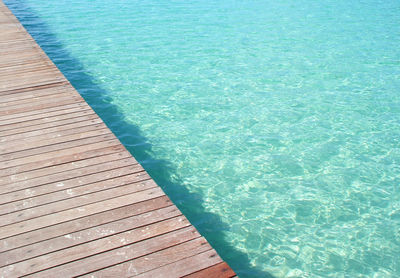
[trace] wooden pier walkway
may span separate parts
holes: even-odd
[[[0,277],[70,277],[74,276],[97,277],[234,277],[234,273],[209,244],[188,221],[106,126],[35,42],[5,5],[0,1]]]

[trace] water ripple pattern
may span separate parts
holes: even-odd
[[[273,276],[278,277],[400,277],[400,2],[392,0],[336,0],[318,1],[224,0],[194,1],[172,0],[95,0],[91,1],[65,0],[6,0],[8,4],[53,60],[123,142],[241,277]],[[53,40],[46,38],[50,32]],[[129,125],[138,129],[133,132]]]

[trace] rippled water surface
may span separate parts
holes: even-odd
[[[7,0],[6,2],[51,58],[110,127],[229,264],[243,277],[400,277],[400,2],[392,0],[282,1],[184,0],[96,0],[92,1],[62,0]]]

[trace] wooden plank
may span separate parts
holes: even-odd
[[[37,158],[37,155],[41,155],[41,157],[45,157],[44,153],[45,154],[51,152],[65,149],[69,149],[75,147],[93,143],[115,139],[115,136],[108,131],[103,130],[96,133],[93,132],[90,137],[82,138],[71,141],[58,143],[58,144],[49,145],[32,149],[25,150],[13,153],[1,155],[0,157],[0,161],[6,161],[0,165],[0,170],[4,165],[4,168],[10,167],[10,165],[14,166],[14,164],[20,161],[19,159],[30,156],[29,157],[21,161],[26,163],[31,161],[32,159]]]
[[[7,34],[2,34],[1,38],[0,36],[0,41],[2,42],[6,42],[11,41],[20,40],[25,38],[25,35],[21,32],[16,32],[10,33],[10,32]]]
[[[144,169],[131,157],[127,159],[117,160],[77,169],[50,175],[16,183],[9,185],[4,185],[0,187],[0,191],[1,197],[0,202],[3,204],[43,194],[70,188],[76,186],[103,180],[108,177],[114,177],[118,175],[141,172]]]
[[[1,61],[0,65],[0,69],[8,68],[9,67],[21,65],[25,65],[38,62],[43,61],[43,58],[39,56],[29,56],[31,57],[22,60],[18,59],[8,59],[8,61],[4,60]],[[3,47],[3,46],[7,47],[7,42],[0,42],[0,46]]]
[[[6,130],[36,125],[68,119],[73,118],[80,117],[85,115],[94,114],[87,106],[75,101],[68,101],[64,102],[60,102],[60,105],[65,105],[69,108],[63,109],[62,107],[58,106],[56,110],[49,113],[35,113],[35,115],[24,117],[25,116],[20,117],[16,116],[9,120],[3,120],[1,126],[1,130]],[[53,108],[57,106],[45,107],[48,108]],[[27,111],[32,111],[31,109]],[[69,107],[70,105],[73,107]],[[40,110],[35,111],[41,111]]]
[[[210,250],[191,257],[189,257],[171,264],[166,265],[144,273],[133,276],[143,278],[147,277],[152,278],[161,278],[165,277],[165,273],[169,273],[172,275],[169,277],[181,277],[206,268],[214,265],[218,263],[222,262],[222,260],[218,255],[215,250]]]
[[[11,179],[18,174],[24,174],[31,171],[48,168],[51,174],[51,169],[60,165],[68,163],[72,163],[89,158],[95,158],[102,155],[125,150],[123,146],[122,147],[117,139],[84,145],[59,151],[47,153],[42,156],[38,156],[34,159],[30,161],[26,161],[28,158],[19,159],[13,162],[20,162],[23,164],[18,164],[14,166],[3,169],[0,169],[0,177],[8,177]]]
[[[17,152],[25,150],[37,148],[60,143],[65,142],[76,140],[84,138],[107,134],[111,133],[104,123],[97,123],[97,124],[74,128],[75,129],[69,129],[61,130],[56,132],[48,133],[26,138],[23,138],[14,142],[11,147],[0,147],[0,155]]]
[[[95,113],[84,105],[75,105],[75,107],[70,109],[60,110],[47,114],[37,114],[31,117],[17,118],[12,119],[14,120],[5,120],[2,125],[0,125],[1,130],[4,131],[39,125],[44,124],[56,122],[69,119],[82,117],[83,116],[93,115]],[[71,100],[67,100],[69,101],[59,103],[62,105],[77,104],[79,104]],[[56,107],[55,105],[51,107]]]
[[[58,70],[55,66],[45,62],[45,60],[37,60],[37,61],[33,63],[19,64],[11,66],[3,67],[1,69],[0,74],[0,78],[3,79],[7,79],[17,73],[25,73],[27,74],[31,72],[43,70],[49,68],[53,68],[54,70]],[[8,55],[1,52],[0,50],[0,55]]]
[[[131,157],[130,153],[123,148],[118,146],[119,147],[114,147],[103,149],[103,152],[98,153],[97,156],[79,160],[74,162],[70,162],[57,165],[51,167],[47,167],[25,172],[20,172],[16,174],[10,176],[0,177],[0,185],[5,185],[18,182],[26,181],[32,179],[50,175],[67,171],[80,168],[103,163],[110,161],[114,161],[120,159]]]
[[[11,67],[3,68],[1,72],[0,73],[0,78],[2,79],[13,80],[14,77],[19,75],[24,74],[24,76],[27,76],[35,74],[40,74],[41,72],[57,72],[59,75],[58,70],[54,65],[43,63],[37,63],[35,64],[28,64]],[[22,52],[26,53],[26,50],[22,50]],[[8,55],[3,53],[2,53],[2,55]]]
[[[2,45],[1,44],[2,48],[0,49],[0,53],[5,56],[4,59],[5,59],[10,56],[15,52],[17,51],[26,50],[26,52],[30,52],[34,49],[37,53],[37,49],[32,43],[21,43],[21,39],[10,40],[6,40],[2,39],[1,41]],[[0,26],[0,31],[2,31],[2,35],[6,34],[11,35],[8,29],[9,28],[3,28],[8,25],[2,24]],[[26,42],[30,41],[31,42],[31,40],[25,39]],[[12,28],[12,25],[7,26]],[[17,32],[18,35],[21,32]],[[3,36],[1,37],[4,38]],[[22,54],[24,53],[23,51]]]
[[[0,79],[0,92],[6,92],[12,90],[37,86],[55,82],[66,81],[60,76],[54,75],[54,71],[47,71],[49,72],[36,73],[36,75],[16,75],[11,78],[7,77],[7,82],[4,82],[3,78]]]
[[[84,176],[80,177],[76,177],[68,180],[64,180],[56,183],[51,183],[39,186],[6,193],[1,195],[1,203],[5,204],[22,200],[28,199],[46,194],[63,190],[71,189],[75,187],[82,186],[88,184],[93,184],[106,181],[110,179],[132,174],[136,175],[136,178],[143,178],[147,177],[147,173],[143,171],[140,165],[134,165],[130,166],[126,166],[118,168],[112,169],[98,173]],[[7,190],[14,190],[11,188],[7,188]]]
[[[1,205],[2,214],[12,213],[16,211],[27,210],[31,208],[53,203],[72,199],[76,202],[77,197],[84,196],[86,200],[78,205],[80,205],[92,200],[88,200],[88,194],[105,191],[111,189],[136,183],[152,183],[147,181],[151,178],[144,172],[140,172],[116,177],[109,179],[72,188],[42,195],[30,198],[20,201]],[[119,193],[115,196],[122,195]],[[112,192],[108,191],[105,194]],[[35,213],[38,213],[35,208]]]
[[[98,152],[108,148],[118,148],[122,147],[119,141],[113,138],[107,141],[105,137],[103,140],[82,144],[78,146],[37,155],[17,159],[0,163],[0,176],[2,177],[15,174],[53,166],[65,163],[72,162],[91,157],[96,157]]]
[[[25,57],[22,55],[30,55],[41,56],[44,60],[46,59],[42,52],[41,53],[40,49],[32,45],[32,40],[30,40],[30,46],[32,46],[25,51],[21,52],[19,49],[19,47],[15,47],[11,48],[5,49],[5,47],[1,49],[3,49],[3,56],[2,60],[9,58],[17,58],[18,56]],[[14,34],[18,35],[21,33],[19,32],[8,32],[4,30],[1,38],[5,38],[8,34],[8,36],[12,36]],[[15,42],[15,40],[3,40],[3,44],[5,42],[9,44]],[[22,48],[22,44],[18,44],[21,46]]]
[[[71,233],[43,241],[20,248],[0,253],[0,267],[29,259],[45,254],[71,247],[93,240],[102,238],[119,233],[131,230],[136,228],[155,223],[181,215],[180,211],[174,206],[169,206],[121,219],[111,222]]]
[[[8,102],[13,101],[19,101],[24,100],[46,96],[52,95],[55,96],[60,92],[65,91],[63,92],[67,92],[67,91],[64,85],[57,85],[59,86],[47,88],[49,87],[39,88],[35,89],[37,90],[32,90],[24,91],[17,93],[9,95],[3,95],[0,99],[0,103]],[[70,93],[74,95],[75,92],[71,90]]]
[[[190,257],[203,252],[211,250],[212,248],[202,236],[189,241],[167,248],[157,252],[153,253],[131,260],[97,271],[87,274],[81,277],[96,277],[100,278],[113,277],[123,277],[134,276],[154,269],[183,259],[187,257]],[[202,277],[208,277],[207,275]]]
[[[178,216],[178,217],[161,221],[156,223],[103,238],[88,242],[66,249],[54,252],[14,264],[11,266],[0,268],[0,274],[9,277],[13,277],[13,275],[20,275],[30,273],[34,273],[42,270],[46,270],[41,275],[46,275],[45,272],[47,272],[47,276],[51,274],[53,278],[57,270],[49,270],[49,268],[75,261],[83,258],[108,251],[123,246],[128,246],[137,242],[170,232],[176,230],[186,227],[190,225],[184,216]],[[10,269],[12,270],[12,276],[7,276]],[[71,277],[72,272],[68,275],[62,275],[65,277]],[[189,229],[194,230],[191,226]]]
[[[191,226],[177,230],[172,227],[160,227],[162,231],[156,232],[161,235],[146,239],[141,241],[137,241],[133,244],[124,246],[113,250],[88,257],[83,260],[79,260],[65,264],[65,265],[52,268],[35,274],[36,277],[54,277],[54,275],[58,274],[62,277],[69,277],[81,275],[97,270],[102,267],[113,265],[119,263],[155,252],[196,238],[200,236],[196,230]],[[182,220],[179,226],[189,224],[184,222],[184,218],[179,218]],[[171,232],[165,234],[165,232],[171,230]],[[142,232],[146,233],[145,228]],[[148,229],[148,233],[152,229]]]
[[[9,42],[4,42],[1,46],[0,50],[0,54],[4,55],[5,54],[11,49],[12,50],[27,50],[36,49],[38,48],[34,45],[26,43],[22,43],[19,41],[13,41]],[[0,24],[1,28],[2,28],[6,25],[4,24]]]
[[[62,130],[57,132],[50,133],[22,139],[13,142],[12,146],[8,146],[0,147],[0,155],[3,155],[11,153],[18,152],[25,150],[34,149],[47,146],[76,140],[91,137],[100,135],[109,134],[110,132],[104,123],[98,123],[100,124],[91,125],[77,128],[73,129]]]
[[[115,208],[91,215],[82,217],[71,221],[67,221],[57,224],[45,227],[39,230],[36,230],[11,236],[5,240],[0,241],[0,252],[5,252],[9,250],[13,250],[18,248],[31,246],[36,243],[41,242],[55,238],[60,237],[86,229],[111,222],[124,218],[169,206],[172,204],[168,197],[164,195],[160,197],[132,204],[122,205],[121,207]]]
[[[200,278],[204,277],[215,278],[231,278],[235,276],[237,276],[236,275],[230,267],[224,262],[212,266],[204,269],[194,273],[185,276],[185,278]]]
[[[30,89],[45,86],[51,84],[55,86],[62,84],[66,81],[62,79],[57,77],[52,77],[50,73],[48,76],[43,76],[43,77],[39,79],[33,78],[30,80],[19,80],[19,83],[14,83],[11,85],[5,85],[0,88],[0,95],[5,95],[15,93],[13,92],[18,91],[26,89]]]
[[[43,59],[43,57],[36,55],[29,55],[31,56],[26,56],[22,59],[12,58],[8,57],[7,59],[2,59],[0,65],[0,69],[4,69],[9,67],[18,66],[28,65],[34,63],[43,61],[47,62]],[[5,43],[0,42],[0,46],[6,45],[5,44]],[[2,56],[6,56],[7,57],[8,56],[4,55]]]
[[[30,105],[35,104],[35,105],[47,102],[53,102],[61,98],[66,98],[81,99],[81,97],[77,95],[70,91],[66,91],[60,90],[57,94],[43,95],[32,97],[28,99],[22,99],[10,101],[5,97],[2,98],[2,102],[0,102],[0,108],[2,112],[6,110],[6,109],[10,109],[15,110],[19,108],[23,111],[25,111],[21,108],[26,108]]]
[[[66,80],[62,80],[64,81],[51,82],[46,84],[38,85],[37,86],[33,85],[22,88],[5,91],[0,92],[0,95],[3,97],[7,97],[11,95],[16,95],[30,91],[38,90],[46,88],[61,88],[68,89],[69,82]]]
[[[148,176],[148,179],[144,181],[122,185],[115,188],[112,188],[88,194],[65,199],[35,207],[34,209],[28,209],[5,214],[2,217],[1,226],[9,225],[31,219],[50,214],[70,209],[82,207],[82,206],[100,202],[113,198],[146,190],[157,187],[157,185]]]
[[[104,122],[96,116],[98,115],[92,114],[91,115],[70,119],[59,121],[55,123],[48,123],[34,126],[30,126],[12,130],[0,131],[0,142],[4,142],[8,141],[17,140],[25,138],[32,137],[39,135],[61,131],[90,125],[98,124]]]
[[[0,116],[0,121],[1,130],[3,130],[4,126],[18,123],[30,121],[48,117],[53,117],[65,114],[85,111],[89,109],[88,105],[83,102],[78,102],[80,103],[64,104],[64,105],[60,103],[60,105],[56,107],[53,107],[42,109],[33,110],[25,112],[12,115],[8,115]]]
[[[82,207],[67,210],[48,215],[5,226],[0,229],[0,239],[4,239],[14,235],[23,233],[53,225],[67,221],[73,220],[85,216],[94,214],[115,208],[121,207],[126,205],[143,201],[158,197],[165,195],[160,188],[156,187],[151,189],[107,200],[103,202],[86,205]]]
[[[18,204],[17,200],[22,200],[50,193],[68,189],[78,186],[82,187],[86,184],[102,181],[124,175],[135,174],[142,175],[143,169],[132,157],[129,157],[124,159],[119,159],[89,166],[49,175],[43,176],[33,179],[4,185],[0,187],[1,191],[0,196],[0,204],[6,204],[11,202]],[[29,203],[27,200],[25,204],[27,207]]]
[[[5,92],[15,89],[22,88],[28,88],[40,84],[46,84],[54,82],[66,81],[62,77],[54,74],[54,70],[44,70],[42,71],[31,72],[27,73],[10,75],[3,77],[0,76],[0,84],[2,84],[0,87],[0,91]]]
[[[30,105],[24,105],[13,107],[9,107],[9,109],[1,108],[0,109],[0,115],[9,115],[18,114],[22,112],[31,111],[33,110],[47,108],[52,107],[56,107],[57,103],[64,104],[70,104],[74,103],[83,102],[83,99],[79,96],[63,96],[65,97],[61,97],[54,99],[48,99],[48,100],[37,103],[33,103]]]

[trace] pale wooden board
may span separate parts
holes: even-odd
[[[81,139],[91,137],[108,134],[110,134],[110,131],[103,122],[98,124],[92,125],[50,133],[27,138],[20,139],[15,141],[9,146],[0,147],[0,155],[3,155],[11,153],[20,152],[26,150],[34,149],[47,146]]]
[[[1,216],[2,220],[1,225],[8,225],[47,215],[66,210],[81,207],[87,205],[109,200],[111,198],[122,196],[146,190],[156,187],[156,184],[150,179],[144,181],[122,185],[117,187],[104,190],[79,196],[75,196],[74,198],[68,198],[50,203],[34,207],[33,209],[29,209],[8,213]]]
[[[52,214],[39,217],[1,227],[0,232],[0,239],[3,240],[16,234],[20,234],[53,225],[67,221],[74,220],[89,215],[120,207],[130,204],[147,200],[165,195],[159,187],[151,189],[118,197],[102,202],[86,205],[84,206],[63,211]]]
[[[169,206],[139,214],[124,218],[111,222],[86,229],[70,233],[23,247],[0,253],[0,267],[8,265],[45,254],[71,247],[93,240],[106,237],[115,234],[119,233],[143,226],[159,222],[160,221],[181,215],[180,211],[174,206]]]
[[[157,223],[120,233],[114,234],[106,227],[98,231],[99,232],[110,233],[111,235],[107,237],[98,239],[65,249],[47,254],[39,257],[26,260],[7,267],[0,268],[0,275],[4,275],[6,276],[10,269],[16,274],[21,275],[21,274],[38,272],[44,269],[60,265],[100,253],[123,247],[129,245],[164,234],[190,225],[183,216],[178,216],[178,217],[161,221]],[[70,275],[64,275],[65,278],[75,274],[70,271],[74,268],[70,266],[62,269],[69,271]],[[57,270],[48,270],[46,276],[51,272],[55,275]],[[93,268],[93,262],[89,265]],[[18,271],[14,271],[14,269],[18,269]]]
[[[14,175],[22,174],[23,175],[28,172],[36,170],[40,170],[49,171],[51,174],[53,168],[66,163],[73,163],[90,158],[95,158],[107,154],[125,150],[125,148],[119,144],[119,140],[115,140],[104,141],[97,143],[90,144],[64,150],[48,153],[42,156],[38,156],[34,161],[28,162],[23,158],[18,160],[23,163],[14,166],[0,170],[0,177],[5,179],[13,179]]]
[[[185,276],[185,278],[199,278],[203,277],[216,278],[231,278],[236,276],[236,275],[233,271],[225,262],[221,262],[221,263],[215,265],[204,269],[194,273]]]
[[[94,112],[85,106],[79,106],[71,109],[61,110],[55,111],[57,112],[35,115],[31,117],[24,117],[20,119],[16,118],[8,121],[6,119],[1,126],[1,131],[13,130],[26,127],[33,127],[34,129],[38,128],[35,126],[43,124],[51,123],[64,120],[71,119],[94,114]],[[71,104],[71,100],[64,103],[62,102],[59,104]],[[31,119],[35,117],[37,119]],[[55,114],[55,116],[51,116]]]
[[[134,275],[133,277],[140,277],[157,278],[161,278],[165,277],[165,273],[170,273],[169,277],[181,277],[206,268],[214,265],[218,263],[222,262],[222,260],[218,255],[215,250],[210,250],[191,257],[186,258],[178,261],[155,269],[138,275]],[[202,277],[207,277],[206,275]]]
[[[0,99],[0,103],[5,103],[17,101],[23,101],[25,100],[29,101],[29,99],[38,98],[51,95],[53,96],[57,96],[59,92],[67,91],[65,86],[61,86],[54,88],[55,87],[47,88],[39,88],[35,90],[25,91],[19,93],[6,95],[2,95]],[[76,93],[72,90],[70,90],[71,95]]]
[[[62,97],[62,96],[37,103],[33,103],[30,105],[25,105],[13,107],[4,108],[0,108],[0,115],[9,115],[18,114],[22,112],[30,111],[40,109],[53,107],[57,107],[59,105],[63,105],[76,103],[83,102],[83,101],[80,97],[75,95],[76,96],[66,96]]]
[[[118,220],[124,218],[161,208],[166,207],[171,205],[171,201],[165,196],[159,197],[133,204],[123,205],[123,206],[95,214],[79,218],[75,220],[64,222],[43,228],[39,230],[35,230],[28,232],[12,236],[0,242],[0,252],[5,252],[11,250],[15,250],[22,247],[30,247],[35,244],[44,241],[52,239],[93,227]]]
[[[1,213],[6,214],[18,211],[25,210],[33,211],[37,213],[38,206],[41,206],[59,201],[64,201],[71,199],[76,201],[78,196],[84,196],[84,201],[78,205],[80,205],[86,202],[91,202],[92,200],[87,199],[91,196],[86,196],[95,192],[103,192],[103,194],[111,193],[109,190],[115,187],[123,186],[138,182],[144,182],[150,180],[150,178],[144,171],[139,173],[115,177],[102,181],[79,186],[33,197],[22,200],[1,205]],[[56,204],[58,210],[61,204]],[[35,207],[35,210],[29,209]]]
[[[110,147],[119,147],[120,145],[119,141],[109,136],[104,136],[102,140],[93,142],[91,137],[90,142],[86,142],[83,144],[65,149],[50,152],[42,154],[19,158],[3,162],[0,165],[0,176],[2,177],[32,170],[44,168],[78,160],[91,157],[96,157],[98,151]]]
[[[166,265],[170,264],[191,256],[211,250],[212,248],[202,236],[189,241],[164,249],[160,251],[125,262],[94,272],[87,274],[82,277],[117,277],[134,276],[154,269]]]
[[[68,277],[78,275],[82,275],[100,268],[109,266],[121,263],[127,260],[136,258],[162,250],[170,246],[176,245],[199,237],[198,232],[191,226],[182,229],[176,230],[176,226],[171,227],[159,226],[163,230],[151,234],[153,235],[162,234],[157,236],[127,245],[117,249],[91,256],[83,260],[72,262],[60,267],[55,267],[37,274],[37,277],[54,277],[58,272],[61,276]],[[186,226],[188,223],[182,218],[178,218],[182,220],[179,226]],[[163,277],[169,277],[171,273],[165,272]],[[142,229],[143,234],[149,233],[149,231]],[[169,232],[165,234],[161,233]]]
[[[54,91],[50,92],[53,90],[47,90],[49,91],[44,91],[40,92],[43,94],[39,94],[36,91],[36,95],[31,93],[32,94],[26,94],[24,97],[23,95],[18,98],[9,95],[5,96],[3,96],[0,100],[0,108],[4,108],[3,107],[11,109],[26,107],[33,104],[41,103],[44,101],[54,100],[55,98],[66,97],[77,97],[75,93],[70,91],[66,92],[60,92],[54,95]]]
[[[87,104],[83,102],[67,104],[64,105],[60,104],[59,106],[41,109],[32,110],[25,112],[10,115],[6,115],[0,116],[1,125],[3,126],[5,125],[38,119],[45,117],[50,117],[73,112],[81,111],[85,110],[89,108]]]
[[[39,135],[56,132],[64,130],[72,129],[81,127],[91,125],[102,123],[102,119],[101,121],[96,114],[86,116],[64,120],[56,123],[48,123],[40,125],[24,127],[23,128],[7,130],[2,132],[0,130],[0,142],[4,142],[9,141],[32,137]]]
[[[1,124],[0,125],[2,131],[22,128],[32,126],[64,120],[75,118],[91,114],[93,114],[89,107],[84,103],[62,104],[61,102],[60,106],[49,108],[42,110],[35,110],[14,115],[5,115],[4,117],[0,117]],[[59,123],[55,123],[56,126]]]
[[[121,161],[110,161],[110,162],[79,169],[64,173],[55,174],[50,177],[49,176],[37,178],[27,182],[23,182],[15,183],[16,187],[5,185],[0,187],[1,193],[1,197],[0,202],[3,204],[37,196],[52,192],[56,192],[57,191],[100,181],[110,178],[135,173],[142,172],[144,168],[132,161],[128,164],[123,160]]]
[[[120,159],[130,157],[130,153],[126,151],[122,148],[118,146],[104,149],[104,152],[97,153],[97,156],[83,159],[76,161],[53,166],[20,173],[9,176],[4,177],[0,177],[0,185],[5,185],[25,181],[36,178],[58,173],[80,168],[103,163]]]
[[[115,139],[115,135],[111,134],[108,130],[102,130],[95,132],[91,132],[90,135],[93,135],[85,138],[78,138],[74,140],[66,142],[61,142],[59,143],[31,149],[0,155],[0,161],[6,161],[1,165],[7,166],[21,160],[26,163],[26,162],[30,161],[35,158],[39,158],[44,157],[46,153],[51,153],[55,151],[69,149],[74,147],[81,146],[98,142],[106,141]],[[0,169],[2,168],[0,164]],[[24,157],[30,157],[28,158]]]

